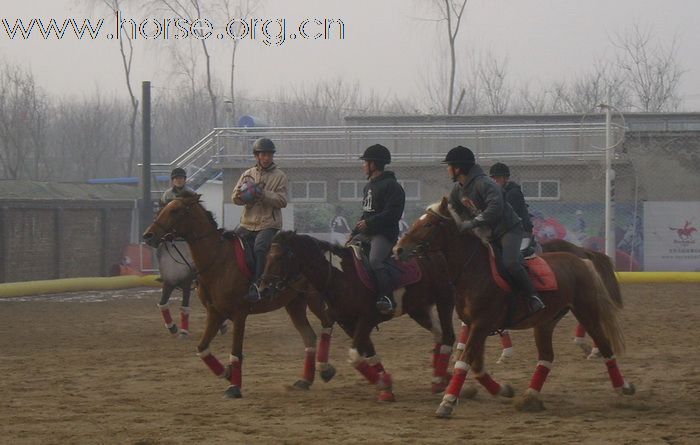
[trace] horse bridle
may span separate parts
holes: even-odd
[[[441,225],[447,222],[449,218],[439,213],[432,210],[427,210],[426,214],[432,215],[438,218],[438,221],[435,223],[436,229],[431,232],[430,235],[421,241],[415,243],[415,246],[410,250],[410,254],[414,256],[420,257],[424,256],[429,253],[439,251],[438,249],[429,250],[430,245],[434,240],[438,233],[438,230]]]
[[[261,280],[267,282],[269,287],[271,288],[273,292],[280,292],[288,288],[298,292],[304,292],[300,289],[297,289],[292,286],[303,278],[302,274],[298,271],[294,274],[290,276],[288,272],[287,261],[291,261],[294,257],[294,254],[292,250],[285,246],[282,255],[283,256],[282,265],[283,275],[279,276],[274,274],[265,273],[261,276]],[[273,244],[280,246],[277,242]]]

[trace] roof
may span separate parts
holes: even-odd
[[[140,188],[111,184],[59,183],[61,182],[44,182],[24,180],[0,180],[0,201],[7,200],[59,200],[82,201],[132,201],[140,198]]]

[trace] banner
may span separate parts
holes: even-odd
[[[700,202],[644,202],[644,263],[646,271],[700,271],[700,207]]]

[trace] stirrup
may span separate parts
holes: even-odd
[[[247,294],[245,295],[244,299],[249,303],[255,303],[259,302],[262,298],[260,294],[258,286],[254,283],[252,283]]]
[[[528,302],[527,302],[530,313],[534,313],[539,311],[545,309],[545,306],[541,299],[536,295],[530,295],[532,296],[528,297]]]
[[[380,297],[376,302],[376,307],[379,312],[383,315],[393,315],[395,308],[395,303],[387,296],[385,295]]]

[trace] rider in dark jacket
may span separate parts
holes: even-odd
[[[533,226],[525,199],[520,185],[515,182],[510,180],[510,168],[505,164],[500,162],[493,164],[489,170],[489,175],[497,184],[501,186],[504,194],[505,200],[510,205],[521,220],[524,231],[523,242],[520,248],[526,248],[533,242]]]
[[[369,262],[374,275],[377,291],[377,308],[382,314],[391,315],[396,307],[392,295],[392,286],[391,277],[386,267],[386,260],[390,257],[392,249],[397,240],[399,231],[399,222],[403,213],[405,202],[405,192],[397,181],[394,173],[390,171],[384,171],[384,165],[391,163],[391,156],[387,147],[377,144],[366,149],[361,158],[364,162],[364,171],[369,180],[363,190],[363,213],[352,232],[351,237],[361,234],[370,239],[371,244]]]
[[[505,202],[503,193],[498,185],[487,177],[480,166],[476,164],[473,152],[466,147],[458,146],[449,151],[443,163],[448,164],[448,172],[455,184],[449,198],[450,205],[462,220],[457,222],[461,231],[485,226],[491,230],[490,240],[497,242],[501,247],[503,264],[516,286],[527,294],[529,311],[535,312],[545,307],[534,288],[528,274],[520,262],[520,247],[523,236],[523,231],[520,219],[509,204]]]

